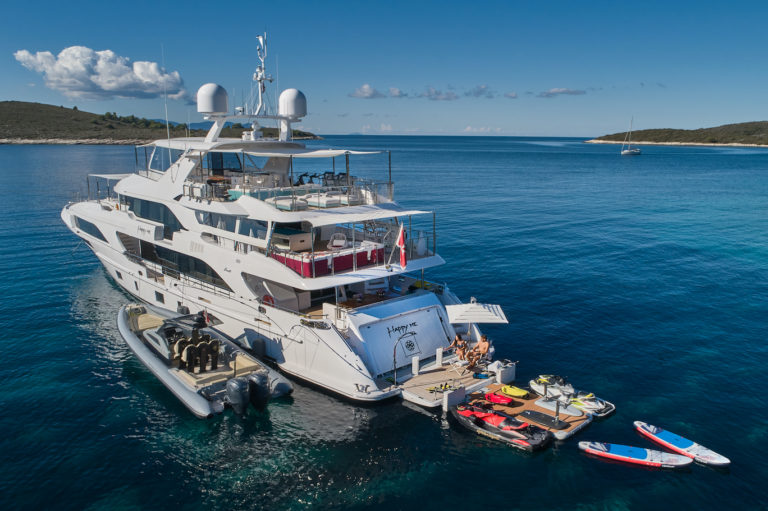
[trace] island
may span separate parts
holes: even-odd
[[[755,147],[768,146],[768,121],[757,121],[744,123],[730,124],[709,128],[691,130],[677,129],[651,129],[632,132],[632,145],[673,145],[740,146]],[[621,144],[625,141],[627,132],[620,132],[585,141],[591,143]]]
[[[75,107],[71,108],[31,102],[11,101],[1,101],[0,106],[0,144],[83,144],[126,145],[141,144],[168,136],[165,122],[131,116],[120,116],[113,112],[98,114],[82,111]],[[207,131],[203,129],[188,130],[186,124],[170,123],[170,137],[182,137],[187,136],[198,137],[205,136]],[[234,124],[222,130],[222,136],[240,138],[243,131],[248,128],[240,124]],[[315,134],[299,130],[293,130],[293,139],[320,139]],[[261,127],[263,137],[272,138],[277,136],[277,128]]]

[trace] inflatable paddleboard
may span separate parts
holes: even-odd
[[[703,464],[721,467],[730,465],[729,459],[713,451],[690,440],[670,432],[659,427],[653,426],[641,421],[635,421],[634,424],[636,428],[641,434],[667,448]]]
[[[650,467],[663,468],[680,468],[688,465],[692,463],[693,459],[685,456],[637,447],[615,444],[596,442],[591,442],[581,441],[578,445],[581,450],[593,455],[613,460],[636,464]]]

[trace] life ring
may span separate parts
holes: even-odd
[[[275,302],[274,303],[274,298],[270,295],[269,294],[265,294],[262,298],[262,303],[265,304],[273,306]]]

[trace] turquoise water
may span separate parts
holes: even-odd
[[[396,194],[403,205],[437,211],[438,250],[448,262],[427,276],[446,283],[461,297],[502,304],[511,324],[487,328],[500,356],[519,360],[519,383],[543,372],[556,372],[618,405],[617,414],[543,453],[529,456],[458,429],[440,416],[395,402],[363,408],[298,385],[294,398],[242,419],[228,413],[209,421],[197,420],[133,358],[115,330],[115,311],[129,299],[106,276],[95,257],[60,223],[59,210],[76,192],[85,192],[85,173],[132,171],[134,155],[131,147],[0,146],[0,324],[3,337],[0,367],[0,504],[3,508],[110,509],[153,509],[170,504],[185,509],[286,509],[341,508],[423,509],[480,505],[497,509],[750,509],[766,507],[768,466],[761,454],[768,438],[768,401],[763,390],[768,359],[768,151],[755,149],[647,147],[639,158],[620,158],[617,147],[588,145],[573,139],[437,137],[331,137],[313,144],[392,150]],[[609,464],[580,454],[578,440],[595,440],[650,447],[632,428],[633,420],[643,420],[695,440],[733,459],[729,472],[697,466],[678,473]],[[352,157],[353,173],[386,179],[386,155],[368,162]]]

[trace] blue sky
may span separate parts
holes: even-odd
[[[256,63],[255,36],[266,30],[269,38],[268,72],[279,78],[279,88],[297,87],[307,95],[309,114],[300,127],[322,134],[475,134],[525,136],[593,136],[625,130],[632,115],[636,128],[696,128],[767,119],[768,69],[766,65],[768,2],[709,3],[705,2],[398,2],[210,2],[45,2],[5,4],[0,22],[0,100],[23,100],[71,106],[98,113],[108,111],[154,118],[163,118],[162,69],[138,62],[162,63],[165,54],[166,84],[176,99],[168,99],[171,120],[202,119],[188,100],[203,83],[214,81],[227,88],[231,100],[248,90]],[[111,49],[94,68],[95,54]]]

